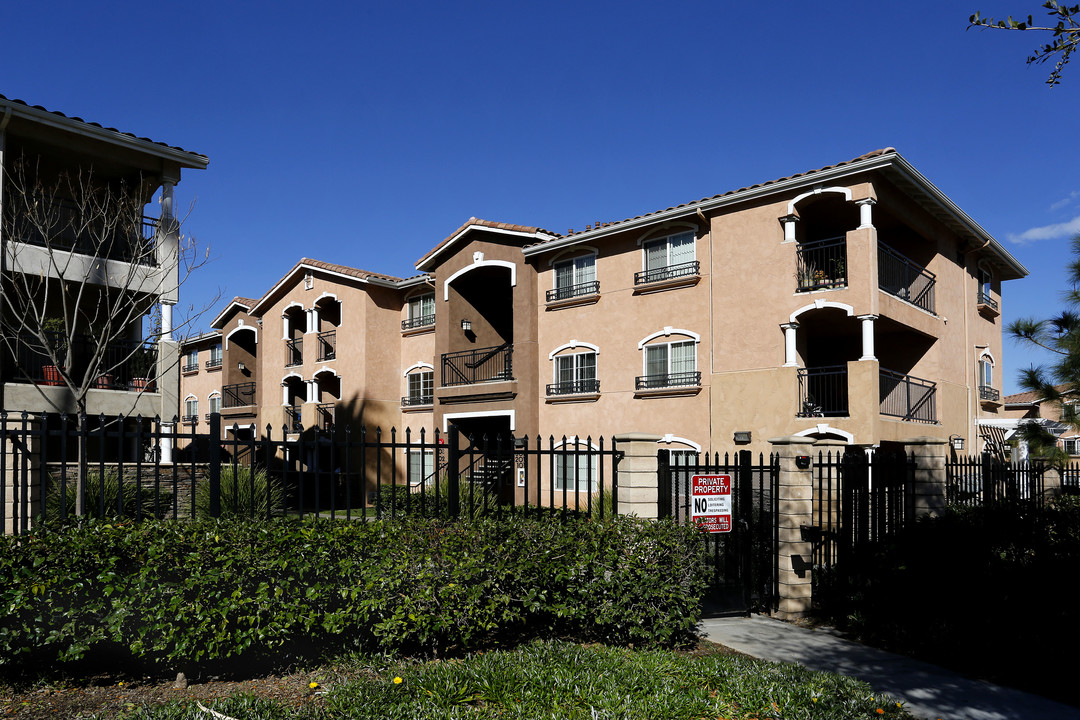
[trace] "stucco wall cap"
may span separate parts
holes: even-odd
[[[797,444],[810,445],[814,443],[807,438],[808,437],[792,435],[790,436],[785,436],[768,439],[769,444],[778,445],[795,445]]]
[[[942,438],[926,436],[918,436],[920,437],[908,438],[901,441],[903,444],[910,445],[944,445],[948,444],[948,440]]]
[[[816,446],[841,446],[850,447],[849,443],[843,440],[832,438],[824,438],[816,440],[813,444]]]
[[[612,437],[617,442],[658,442],[662,440],[663,436],[653,434],[636,432],[617,434]]]

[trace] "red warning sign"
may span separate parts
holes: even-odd
[[[732,525],[732,485],[731,476],[727,474],[693,475],[691,481],[692,520],[701,526],[702,531],[713,533],[730,532]]]

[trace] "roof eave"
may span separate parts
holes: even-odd
[[[478,223],[472,223],[463,228],[442,245],[427,256],[418,261],[415,266],[418,271],[429,272],[433,261],[442,253],[453,246],[464,236],[474,230],[478,230],[511,235],[536,238],[540,241],[555,239],[552,235],[538,231],[528,232],[503,228],[495,228]]]

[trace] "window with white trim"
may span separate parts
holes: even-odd
[[[188,423],[195,423],[198,419],[198,399],[194,397],[189,397],[185,399],[185,413],[183,418],[183,422]]]
[[[198,370],[198,349],[191,349],[185,353],[183,361],[182,370],[184,372],[193,372]]]
[[[208,400],[209,414],[220,413],[221,409],[221,396],[219,393],[215,393],[209,396]]]
[[[596,353],[592,351],[561,355],[554,357],[554,381],[547,389],[547,395],[551,396],[600,392],[596,372]]]
[[[411,297],[407,302],[407,319],[402,321],[402,330],[427,327],[435,324],[435,299],[434,292]]]
[[[597,481],[600,456],[585,444],[577,445],[568,443],[556,452],[555,461],[555,487],[556,491],[581,492],[593,493],[597,491]]]
[[[696,367],[696,342],[692,340],[652,344],[644,346],[644,375],[637,378],[636,389],[646,389],[700,385],[700,375]]]
[[[689,231],[647,241],[643,243],[644,261],[644,270],[635,276],[635,284],[643,284],[675,278],[696,275],[699,269],[698,263],[695,259],[695,232]]]
[[[206,364],[207,369],[220,368],[222,365],[222,346],[219,342],[218,344],[212,345],[209,350],[210,357]]]
[[[407,406],[420,405],[433,405],[433,369],[423,368],[412,372],[406,376],[408,394],[403,400],[402,404]]]
[[[434,467],[434,451],[430,449],[420,449],[416,450],[409,450],[407,458],[408,466],[408,481],[410,486],[431,485],[434,481],[435,474]]]
[[[979,267],[979,286],[977,303],[988,305],[996,309],[997,305],[992,296],[992,275],[991,271],[984,267]]]
[[[556,262],[553,266],[554,274],[554,289],[547,293],[548,302],[595,294],[599,292],[599,284],[596,280],[595,255],[591,254]]]

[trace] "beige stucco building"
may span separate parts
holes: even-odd
[[[634,217],[559,234],[534,227],[470,219],[417,262],[418,277],[400,278],[304,258],[259,299],[236,299],[212,324],[222,334],[222,421],[257,434],[267,424],[290,431],[319,426],[446,430],[453,424],[467,433],[540,436],[556,445],[638,431],[659,437],[658,450],[691,451],[740,447],[767,452],[769,438],[791,435],[838,439],[855,446],[882,446],[915,436],[964,438],[969,449],[979,448],[978,421],[1001,415],[1001,284],[1028,273],[1018,261],[891,147],[842,163]]]

